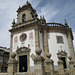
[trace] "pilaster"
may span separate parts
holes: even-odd
[[[46,55],[49,51],[48,46],[48,39],[47,35],[48,37],[47,32],[47,27],[43,29],[43,37],[44,49],[44,57],[46,60]]]
[[[10,55],[9,60],[13,59],[11,57],[11,56],[13,45],[13,34],[11,32],[10,41]]]
[[[40,47],[39,35],[39,29],[38,26],[35,30],[35,47],[36,49]]]
[[[73,43],[70,32],[68,32],[68,42],[70,53],[70,55],[72,56],[72,60],[74,61],[75,64],[75,57],[74,52]]]

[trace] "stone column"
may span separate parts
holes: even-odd
[[[48,73],[50,75],[54,75],[54,63],[53,65],[54,61],[51,59],[49,58],[51,58],[51,54],[49,53],[47,53],[46,57],[47,55],[47,59],[45,61],[45,69],[46,73]]]
[[[74,61],[75,64],[75,58],[74,51],[73,42],[70,32],[68,32],[68,43],[70,51],[70,55],[72,56],[72,60]]]
[[[73,61],[71,56],[69,56],[69,61],[70,59],[69,63],[70,69],[74,69],[74,61]]]
[[[71,75],[75,75],[74,63],[74,61],[73,61],[71,56],[69,56],[69,61],[70,59],[69,63],[70,69],[69,74]]]
[[[58,55],[58,60],[59,58],[58,63],[58,71],[59,75],[64,75],[64,70],[63,61],[61,59],[61,55]]]
[[[12,60],[9,60],[8,63],[8,75],[14,75],[15,73],[16,71],[17,73],[17,60],[15,59],[16,53],[12,52],[11,54]]]
[[[13,38],[13,34],[11,32],[10,43],[10,50],[12,53],[12,48]]]
[[[11,58],[12,50],[13,38],[13,34],[11,32],[10,41],[10,55],[9,60],[13,59]]]
[[[35,47],[38,48],[40,47],[39,35],[39,28],[36,28],[35,31]]]
[[[42,50],[39,48],[35,50],[36,54],[33,60],[34,60],[34,70],[36,73],[36,75],[47,75],[45,73],[44,60],[44,59],[41,55]]]
[[[46,55],[49,51],[48,46],[48,39],[47,35],[48,37],[47,32],[47,28],[45,29],[43,29],[43,37],[44,49],[44,57],[46,60]]]

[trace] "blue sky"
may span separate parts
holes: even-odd
[[[74,36],[75,38],[75,0],[28,0],[32,5],[35,10],[36,8],[36,10],[38,14],[38,18],[40,15],[44,15],[46,19],[47,22],[56,22],[64,24],[65,21],[63,20],[66,19],[68,23],[68,24],[72,29]],[[13,19],[15,18],[17,21],[16,17],[17,19],[17,12],[16,12],[19,6],[21,6],[25,4],[27,0],[0,0],[0,46],[3,46],[10,47],[10,34],[8,30],[11,28]],[[75,44],[75,39],[74,41],[74,46]]]

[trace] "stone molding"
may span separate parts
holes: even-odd
[[[31,7],[33,6],[28,2],[26,4],[21,7],[18,8],[17,12],[19,13],[28,9],[33,10],[35,10]]]
[[[34,25],[39,25],[39,22],[36,18],[36,20],[34,20],[30,22],[30,21],[26,23],[27,22],[24,23],[16,24],[12,27],[13,28],[8,31],[12,32],[23,28],[27,28],[30,27]]]
[[[57,55],[66,56],[67,56],[67,53],[66,52],[62,50],[63,51],[58,52]]]
[[[30,70],[30,57],[29,59],[30,55],[30,50],[32,50],[26,47],[21,47],[19,48],[18,48],[16,52],[17,52],[17,59],[18,65],[17,63],[18,67],[17,65],[17,70],[19,73],[19,56],[27,55],[27,60],[28,64],[27,68],[28,68],[27,72],[31,71]]]
[[[24,52],[22,51],[26,52],[30,52],[30,50],[32,50],[27,47],[22,47],[18,48],[16,52],[19,53],[20,52]]]

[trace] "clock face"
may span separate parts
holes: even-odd
[[[20,36],[20,41],[22,42],[26,40],[27,36],[25,33],[22,33]]]

